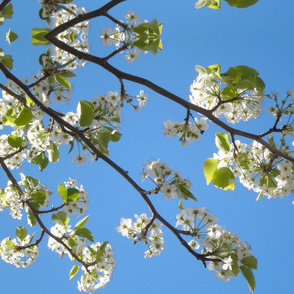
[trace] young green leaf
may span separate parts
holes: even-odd
[[[74,265],[71,270],[69,274],[69,279],[72,279],[78,272],[80,268],[80,266],[76,265]]]
[[[61,74],[57,74],[56,76],[55,74],[55,78],[57,82],[66,88],[69,89],[71,88],[71,84],[65,76]]]
[[[59,71],[58,75],[64,77],[71,78],[69,77],[74,77],[77,75],[72,72],[68,70],[65,70],[60,72]]]
[[[13,66],[13,60],[11,55],[7,55],[3,53],[5,52],[0,48],[0,62],[6,67],[11,70],[12,70]]]
[[[193,201],[197,201],[197,198],[186,188],[185,184],[181,183],[180,184],[176,184],[178,195],[179,198],[182,198],[186,200],[189,198],[195,200]]]
[[[18,38],[18,35],[12,31],[10,29],[6,34],[6,40],[9,44],[9,45]]]
[[[36,223],[36,219],[34,215],[30,209],[28,209],[27,216],[27,221],[30,226],[35,226],[37,222]]]
[[[48,154],[48,159],[49,161],[54,163],[58,161],[59,159],[59,150],[56,144],[52,143],[51,142],[47,150]]]
[[[28,234],[27,230],[23,227],[20,226],[16,228],[16,237],[18,238],[19,242],[21,242],[26,238]]]
[[[0,12],[0,25],[2,25],[5,19],[10,19],[12,18],[13,10],[13,6],[10,2],[10,4],[3,8]]]
[[[86,216],[86,217],[79,221],[75,226],[75,230],[82,228],[83,228],[86,223],[87,223],[89,216]]]
[[[67,199],[68,203],[70,201],[76,201],[78,198],[80,193],[78,192],[80,191],[74,188],[68,188],[67,191]]]
[[[30,109],[26,107],[24,107],[20,112],[14,122],[15,125],[18,126],[22,127],[27,125],[33,118],[33,115]]]
[[[15,148],[17,148],[21,147],[22,143],[22,138],[15,135],[9,135],[7,139],[8,140],[8,144],[12,147]]]
[[[99,262],[101,262],[102,255],[104,254],[106,246],[107,246],[108,242],[106,241],[107,242],[103,242],[103,243],[98,250],[96,254],[96,260],[97,264]]]
[[[80,101],[79,102],[77,108],[77,112],[79,119],[78,121],[80,126],[90,126],[94,118],[94,107],[92,103],[88,101],[82,100]]]
[[[215,143],[218,149],[226,152],[230,151],[231,147],[230,143],[228,139],[228,135],[227,134],[219,133],[214,134],[216,135],[215,139]]]
[[[32,45],[47,45],[51,43],[46,39],[44,37],[49,31],[50,33],[50,29],[46,28],[33,28],[32,31]]]
[[[52,215],[51,218],[56,224],[64,225],[68,225],[67,224],[69,220],[69,219],[64,211],[61,211],[57,212],[58,213]]]
[[[213,175],[216,170],[217,166],[219,162],[219,160],[213,158],[209,158],[205,160],[203,168],[204,173],[206,180],[207,186],[211,182]]]
[[[240,269],[243,275],[247,281],[248,286],[250,291],[253,293],[256,285],[255,278],[253,273],[251,269],[245,266],[240,266]]]
[[[39,167],[41,171],[48,165],[49,161],[45,154],[45,152],[41,152],[30,161],[34,164],[39,165]]]
[[[241,263],[249,268],[253,269],[257,269],[257,260],[252,254],[251,256],[247,256],[242,259],[241,262]]]
[[[230,168],[226,167],[221,167],[215,171],[212,177],[212,181],[215,186],[224,190],[234,190],[235,184],[235,177]]]
[[[80,228],[75,231],[75,235],[85,238],[92,242],[94,242],[94,238],[93,235],[88,229],[84,228]]]
[[[60,184],[58,184],[58,193],[62,198],[64,201],[66,205],[68,201],[67,196],[67,189],[64,185]]]
[[[260,0],[226,0],[229,5],[232,6],[240,8],[245,8],[255,4]]]

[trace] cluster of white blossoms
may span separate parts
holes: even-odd
[[[33,178],[20,173],[21,177],[21,181],[18,182],[18,188],[10,181],[8,181],[7,186],[0,190],[0,212],[5,208],[10,208],[10,215],[15,219],[22,219],[22,212],[24,208],[24,201],[28,200],[34,203],[35,207],[47,207],[49,200],[49,196],[52,194],[45,185],[41,184],[39,180]],[[32,224],[29,222],[30,226]]]
[[[175,136],[179,136],[180,137],[180,141],[183,146],[187,146],[187,141],[190,143],[194,142],[199,140],[201,135],[204,131],[208,129],[207,118],[202,117],[199,121],[196,117],[194,120],[194,123],[192,124],[188,122],[174,122],[170,120],[168,120],[163,123],[164,125],[164,133],[165,137]]]
[[[64,244],[71,248],[72,252],[76,254],[80,254],[83,250],[85,246],[85,240],[83,239],[79,239],[79,238],[75,236],[75,231],[71,229],[71,226],[67,224],[56,224],[55,226],[51,227],[50,232],[57,238],[49,237],[48,242],[48,247],[53,251],[61,255],[66,254],[68,255],[70,259],[74,259],[71,254],[58,240],[62,240]]]
[[[34,81],[35,80],[41,80],[32,88],[32,92],[37,99],[41,102],[48,108],[53,97],[53,103],[56,104],[60,103],[68,102],[72,95],[72,90],[70,87],[66,87],[58,82],[55,78],[51,77],[50,77],[46,79],[42,79],[43,73],[37,73],[39,74],[33,76]],[[50,66],[49,62],[52,64],[52,58],[48,63],[43,63],[43,67],[50,68]]]
[[[281,133],[285,138],[290,137],[292,140],[292,146],[294,146],[293,134],[294,130],[293,118],[294,110],[294,99],[293,92],[290,88],[286,93],[286,97],[283,99],[281,99],[280,95],[276,93],[272,93],[269,97],[274,99],[275,105],[270,106],[267,110],[271,115],[277,119],[279,123],[283,124],[283,119],[285,119],[286,124],[281,127],[280,131]]]
[[[83,273],[79,282],[78,280],[78,290],[82,292],[87,292],[91,293],[101,287],[103,287],[110,281],[116,262],[111,246],[108,244],[103,245],[98,242],[87,247],[85,238],[78,238],[76,230],[72,230],[70,225],[66,224],[57,224],[51,228],[51,232],[56,238],[49,237],[48,246],[51,250],[61,255],[67,254],[72,261],[77,260],[71,255],[73,253],[88,266],[86,267],[82,266]],[[71,251],[69,251],[61,244],[60,240],[69,247]]]
[[[116,262],[112,248],[110,245],[105,243],[101,244],[98,241],[97,243],[85,248],[82,253],[82,259],[88,264],[93,264],[88,268],[88,272],[83,266],[81,270],[84,270],[84,274],[82,274],[81,279],[78,283],[78,290],[82,292],[86,292],[91,293],[98,289],[103,287],[110,281]],[[100,254],[103,248],[102,254]]]
[[[11,239],[10,237],[3,239],[0,243],[0,255],[2,259],[7,263],[9,263],[17,267],[22,267],[24,268],[29,266],[36,261],[36,259],[39,255],[38,247],[35,245],[29,246],[31,241],[31,236],[27,235],[22,241],[17,238]]]
[[[213,113],[216,117],[224,116],[227,121],[231,123],[236,123],[242,121],[247,121],[253,118],[257,118],[261,111],[261,107],[263,99],[263,95],[252,90],[237,89],[236,96],[229,99],[222,100],[222,84],[214,79],[212,74],[199,74],[193,82],[190,88],[191,95],[189,96],[190,102],[208,110],[214,110]]]
[[[144,213],[140,215],[134,214],[136,220],[134,222],[129,218],[121,218],[120,222],[120,226],[116,227],[117,232],[121,233],[123,237],[124,236],[130,239],[134,240],[133,243],[142,242],[148,246],[148,250],[145,252],[144,257],[149,258],[160,255],[161,251],[164,250],[164,241],[163,236],[162,238],[163,233],[161,229],[162,224],[158,222],[155,222],[152,218],[148,218],[146,214]]]
[[[146,50],[142,50],[137,47],[132,48],[132,43],[135,41],[138,36],[132,29],[138,26],[142,23],[147,23],[146,19],[142,22],[139,19],[139,15],[130,10],[129,12],[123,16],[127,19],[127,23],[122,23],[122,25],[117,25],[114,29],[108,28],[104,28],[100,37],[102,40],[104,46],[114,45],[118,48],[124,45],[126,46],[127,54],[124,58],[130,63],[131,63],[138,59],[140,52],[147,53],[148,51],[146,47]],[[131,45],[129,48],[128,45]]]
[[[121,26],[117,25],[114,29],[108,28],[104,28],[100,37],[102,40],[104,46],[115,45],[116,47],[120,47],[122,43],[126,42],[124,41],[130,42],[135,35],[129,35],[135,33],[125,29]],[[124,15],[127,21],[126,25],[131,27],[138,26],[141,22],[139,19],[139,15],[130,10],[127,14]],[[133,58],[133,60],[134,60],[138,58]],[[122,25],[124,24],[122,21]]]
[[[194,199],[190,192],[191,187],[191,183],[189,180],[182,178],[180,174],[174,171],[163,162],[153,160],[153,161],[144,164],[145,168],[142,174],[142,181],[148,178],[158,187],[150,192],[155,193],[160,192],[164,194],[164,199],[169,200],[167,199],[174,198],[177,196],[181,199],[185,199],[190,198]]]
[[[236,276],[239,270],[237,269],[245,262],[244,258],[252,256],[251,249],[249,245],[241,241],[233,232],[229,232],[223,227],[216,224],[217,218],[204,208],[188,208],[180,212],[176,217],[177,219],[176,226],[182,226],[182,230],[189,232],[193,239],[188,243],[192,249],[196,250],[200,248],[202,249],[201,253],[209,259],[214,260],[209,262],[208,269],[216,271],[215,276],[227,282],[231,277]]]
[[[68,181],[64,182],[66,188],[73,188],[77,190],[78,190],[79,195],[77,199],[75,201],[71,201],[66,204],[64,208],[64,211],[69,214],[76,214],[77,212],[77,216],[83,215],[87,209],[88,203],[88,195],[83,186],[84,185],[79,185],[75,179],[69,179]]]
[[[217,154],[214,154],[214,158],[218,160],[219,162],[217,167],[229,167],[236,176],[239,177],[240,182],[247,188],[256,192],[259,193],[258,199],[263,196],[267,196],[269,198],[286,196],[294,192],[294,179],[293,164],[290,162],[272,154],[269,150],[259,143],[255,141],[249,145],[235,141],[238,151],[237,156],[233,153],[234,147],[231,143],[231,150],[227,152],[219,150]],[[287,149],[280,150],[287,153]]]
[[[138,111],[144,106],[147,104],[148,96],[144,91],[145,90],[140,90],[139,94],[135,96],[125,95],[124,100],[131,105],[132,105],[135,110]],[[135,104],[134,105],[133,101],[135,97],[137,103]]]
[[[281,101],[281,103],[278,102],[280,102],[279,100],[281,99],[279,94],[274,92],[267,96],[270,98],[273,98],[275,105],[273,105],[269,106],[267,110],[269,114],[270,114],[274,117],[280,117],[283,115],[293,114],[294,112],[294,103],[293,91],[289,89],[288,91],[287,89],[287,94],[286,98]],[[286,104],[286,102],[289,97],[291,98],[291,102],[293,103]]]
[[[57,36],[59,40],[60,40],[71,47],[77,50],[82,52],[89,53],[89,44],[87,36],[89,29],[89,21],[85,21],[77,24],[69,28]],[[76,17],[80,14],[87,13],[84,7],[79,8],[74,4],[69,4],[64,6],[67,8],[56,12],[53,12],[51,16],[53,21],[52,26],[54,28]],[[85,66],[85,60],[78,61],[77,57],[57,47],[55,47],[54,53],[52,57],[54,61],[57,61],[62,64],[67,64],[66,69],[73,70],[77,68],[77,66]]]

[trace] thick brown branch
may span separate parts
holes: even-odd
[[[3,0],[0,5],[0,11],[1,11],[6,7],[4,6],[8,6],[6,5],[12,0]]]
[[[189,102],[172,93],[150,81],[144,78],[127,73],[119,70],[113,66],[109,64],[105,58],[100,58],[77,50],[69,46],[56,38],[52,31],[46,35],[46,38],[56,46],[63,50],[68,52],[76,56],[80,59],[86,60],[99,65],[106,70],[111,73],[115,76],[120,80],[128,80],[133,82],[139,84],[143,85],[149,88],[155,92],[171,100],[187,109],[193,110],[200,114],[201,114],[232,135],[244,137],[256,141],[265,147],[269,149],[272,153],[277,155],[293,163],[294,163],[294,158],[288,155],[272,146],[264,140],[258,135],[246,132],[232,127],[225,123],[221,120],[217,118],[212,114],[210,110],[207,110]]]
[[[202,261],[205,267],[206,266],[205,261],[209,261],[209,258],[204,257],[200,254],[196,253],[187,243],[181,236],[177,229],[176,229],[158,213],[154,206],[146,194],[147,194],[128,174],[127,172],[106,156],[99,151],[83,133],[65,121],[60,117],[52,110],[44,106],[30,91],[26,85],[25,85],[10,72],[0,63],[0,70],[2,70],[6,77],[10,79],[18,85],[30,98],[39,108],[53,118],[62,126],[68,129],[83,141],[91,150],[95,154],[118,172],[126,181],[130,183],[133,188],[140,194],[148,206],[154,217],[164,224],[169,230],[173,232],[183,246],[197,259]],[[36,210],[33,211],[33,213],[37,221],[40,225],[42,229],[46,229],[46,233],[50,236],[52,235],[46,228],[41,221]],[[31,206],[30,202],[26,205],[28,205],[32,211]],[[66,246],[64,247],[68,250]],[[73,255],[75,259],[76,257]]]

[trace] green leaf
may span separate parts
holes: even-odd
[[[13,10],[13,6],[10,2],[10,4],[3,8],[0,12],[0,25],[2,25],[5,19],[10,19],[12,18]]]
[[[257,259],[252,255],[250,256],[244,257],[241,261],[242,264],[251,269],[257,269]]]
[[[74,77],[77,75],[72,72],[68,70],[65,70],[57,74],[60,76],[65,77],[71,78],[69,77]]]
[[[237,90],[233,88],[225,87],[227,88],[225,88],[221,91],[220,96],[222,101],[226,101],[230,100],[234,98],[237,98],[238,96],[239,95]]]
[[[76,265],[74,265],[71,270],[69,274],[69,279],[72,279],[78,272],[80,268],[80,266]]]
[[[6,34],[6,40],[9,44],[9,45],[18,38],[18,35],[12,31],[10,29]]]
[[[49,161],[45,154],[45,152],[41,152],[31,160],[31,163],[38,165],[39,165],[39,167],[41,171],[48,165]]]
[[[148,51],[149,49],[149,47],[147,43],[146,44],[146,40],[140,39],[136,41],[133,43],[133,47],[134,46],[141,50]]]
[[[233,277],[236,277],[239,273],[239,268],[236,256],[232,254],[230,254],[230,255],[232,259],[232,268],[230,271],[229,269],[227,270],[226,271],[227,274]]]
[[[216,9],[220,9],[221,6],[220,1],[221,0],[210,0],[210,4],[206,6],[210,7],[208,8]]]
[[[75,230],[83,228],[83,226],[87,223],[89,216],[86,216],[86,217],[79,221],[75,226]]]
[[[47,45],[51,43],[46,39],[43,37],[52,30],[48,29],[50,28],[33,28],[32,31],[32,45]]]
[[[16,237],[18,238],[19,242],[21,242],[25,239],[28,234],[27,230],[23,227],[20,226],[16,228]]]
[[[10,146],[14,148],[18,148],[21,147],[23,139],[22,141],[22,137],[19,137],[15,135],[9,135],[8,138],[8,142]]]
[[[69,155],[73,149],[74,145],[74,140],[73,140],[69,142],[70,148],[68,152]]]
[[[13,60],[11,55],[5,55],[3,50],[0,47],[0,62],[6,67],[11,70],[12,70],[13,66]]]
[[[26,102],[29,107],[33,108],[35,105],[35,104],[31,99],[30,97],[26,95]]]
[[[30,245],[33,240],[36,233],[34,232],[31,236],[28,243],[29,243]]]
[[[155,34],[159,36],[161,33],[161,29],[163,29],[159,27],[162,25],[158,24],[158,23],[155,17],[151,22],[150,21],[149,27]]]
[[[142,23],[140,24],[136,27],[133,28],[133,31],[139,34],[145,33],[148,28],[149,28],[149,24],[147,23]]]
[[[199,65],[196,65],[195,67],[195,71],[196,71],[201,75],[208,73],[207,72],[205,68]]]
[[[240,266],[240,269],[243,275],[247,281],[248,286],[250,291],[253,293],[256,285],[255,278],[253,273],[251,269],[245,266]]]
[[[277,184],[275,180],[271,175],[272,174],[267,173],[263,173],[265,174],[262,174],[259,180],[260,186],[265,185],[269,188],[276,188],[277,186]]]
[[[94,118],[94,107],[92,103],[88,101],[82,100],[80,101],[79,102],[77,108],[77,113],[79,118],[79,122],[78,120],[80,126],[90,126]]]
[[[235,184],[235,177],[232,171],[227,167],[223,167],[215,171],[212,177],[212,181],[215,186],[224,190],[234,190]]]
[[[184,210],[185,209],[182,203],[182,201],[180,197],[179,199],[179,203],[178,207],[179,209]]]
[[[78,198],[80,193],[78,192],[80,191],[74,188],[68,188],[67,191],[67,199],[68,203],[70,201],[76,201]]]
[[[44,204],[47,197],[46,192],[43,190],[37,190],[32,193],[31,193],[30,197],[30,201],[36,206],[39,206]]]
[[[111,133],[110,141],[111,140],[113,142],[118,142],[122,136],[122,134],[116,131],[113,133]]]
[[[66,77],[61,74],[57,74],[56,76],[55,74],[55,78],[57,82],[66,88],[69,89],[71,88],[71,84]]]
[[[54,163],[58,161],[59,159],[59,150],[56,144],[52,143],[51,142],[47,150],[48,154],[48,157],[49,161]]]
[[[30,109],[26,107],[24,107],[20,112],[14,122],[15,125],[20,127],[25,126],[33,119],[33,115]]]
[[[213,175],[216,170],[217,166],[219,162],[219,160],[213,158],[209,158],[205,160],[203,168],[204,174],[206,179],[206,183],[208,186],[210,182],[211,182]]]
[[[220,9],[221,6],[220,1],[221,0],[197,0],[199,1],[195,3],[195,8],[202,8],[200,7],[206,6],[213,9]]]
[[[195,8],[198,9],[204,6],[206,6],[207,0],[198,0],[195,4]]]
[[[194,199],[192,200],[197,201],[197,198],[187,189],[185,184],[183,183],[176,183],[176,185],[179,199],[180,198],[182,198],[186,200],[189,198]]]
[[[75,235],[85,238],[92,242],[94,242],[94,238],[93,235],[88,229],[84,228],[80,228],[75,231]]]
[[[241,65],[238,66],[229,68],[229,70],[221,75],[221,80],[230,88],[250,90],[253,90],[257,92],[261,95],[263,95],[265,85],[261,78],[259,76],[259,72],[247,66]]]
[[[27,216],[27,221],[30,226],[35,226],[37,222],[36,223],[36,219],[34,215],[30,209],[28,209]]]
[[[16,246],[14,244],[10,239],[6,239],[5,244],[8,248],[12,248]]]
[[[62,198],[64,200],[65,204],[69,204],[67,203],[71,201],[76,201],[78,199],[79,195],[79,190],[78,190],[74,188],[69,188],[67,189],[64,185],[60,184],[58,186],[58,193]]]
[[[101,148],[101,150],[99,147],[99,151],[108,153],[108,145],[111,139],[111,134],[107,129],[100,131],[97,135],[99,141],[98,143]]]
[[[253,5],[257,3],[260,0],[226,0],[229,5],[232,6],[240,8],[245,8]]]
[[[61,211],[57,212],[58,213],[52,215],[51,218],[56,224],[65,225],[67,225],[69,221],[69,219],[64,211]]]
[[[215,142],[216,145],[218,149],[226,152],[230,151],[231,147],[230,143],[228,139],[228,135],[226,134],[220,133],[216,133]]]
[[[108,243],[109,242],[103,242],[103,243],[100,247],[96,254],[96,260],[97,264],[99,262],[101,262],[102,255],[105,253],[105,249]]]
[[[60,184],[58,184],[58,193],[62,198],[64,201],[66,205],[68,200],[67,197],[67,189],[64,185]]]
[[[258,201],[265,195],[261,192],[260,192],[257,197],[255,201]]]

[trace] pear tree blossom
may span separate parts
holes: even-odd
[[[39,255],[39,244],[47,238],[47,248],[61,257],[69,258],[73,265],[69,273],[70,280],[80,273],[77,289],[81,292],[92,293],[110,282],[117,263],[111,241],[94,241],[94,234],[86,226],[89,216],[84,216],[90,203],[84,185],[71,178],[57,185],[57,189],[47,187],[41,179],[43,171],[49,166],[53,167],[68,152],[71,163],[83,169],[90,164],[99,164],[102,160],[123,178],[145,202],[151,216],[144,212],[134,215],[134,219],[121,217],[119,226],[112,228],[135,244],[142,243],[147,246],[143,258],[152,258],[162,254],[169,241],[163,238],[165,230],[173,234],[183,247],[217,277],[226,282],[242,273],[252,293],[256,287],[253,270],[257,270],[257,260],[250,245],[244,242],[233,232],[218,224],[218,220],[208,209],[195,207],[195,202],[201,194],[189,179],[159,160],[148,160],[141,172],[141,182],[111,159],[111,146],[121,140],[125,106],[137,111],[149,104],[154,92],[182,107],[186,116],[182,121],[173,121],[168,117],[163,123],[163,137],[178,137],[182,145],[201,143],[200,138],[212,124],[224,130],[215,134],[215,145],[219,150],[204,162],[203,169],[205,182],[225,191],[237,189],[236,178],[246,188],[257,194],[257,200],[264,196],[270,199],[294,194],[294,161],[293,156],[294,102],[293,91],[289,89],[282,100],[278,93],[265,94],[265,83],[256,70],[244,65],[233,66],[225,71],[218,64],[205,67],[196,65],[197,76],[188,89],[191,94],[183,98],[142,77],[124,72],[110,62],[113,57],[119,58],[119,53],[125,53],[123,57],[130,65],[143,53],[151,52],[155,57],[163,48],[161,37],[163,25],[155,17],[150,20],[140,20],[141,16],[129,10],[123,15],[124,21],[111,14],[111,9],[120,4],[123,0],[113,0],[90,12],[69,0],[39,0],[40,7],[39,16],[49,28],[32,28],[32,45],[37,46],[49,45],[39,57],[40,71],[22,78],[13,73],[13,57],[0,49],[0,70],[8,81],[0,84],[0,164],[6,183],[0,190],[0,211],[9,210],[11,218],[23,222],[28,227],[16,226],[15,237],[5,237],[0,243],[0,256],[2,260],[17,267],[27,267],[34,263]],[[116,78],[118,84],[102,93],[96,84],[94,97],[80,97],[78,101],[73,101],[74,81],[79,72],[86,68],[86,64],[98,66]],[[96,37],[109,52],[104,56],[95,56],[90,47],[90,23],[93,19],[104,17],[113,23],[112,28],[102,28],[101,34]],[[246,132],[235,128],[237,124],[259,119],[265,101],[272,104],[266,109],[273,122],[269,128],[258,134]],[[173,198],[178,198],[178,213],[174,216],[175,224],[166,218],[153,203],[163,199],[173,206]],[[12,18],[14,5],[5,0],[0,5],[0,25]],[[198,0],[194,6],[221,9],[222,0]],[[256,4],[259,0],[231,0],[226,2],[231,6],[243,8]],[[132,82],[144,87],[134,94],[127,89],[127,82]],[[16,39],[17,35],[10,30],[6,37],[10,45]],[[28,166],[39,171],[30,176],[24,172]],[[34,233],[27,232],[34,229]]]

